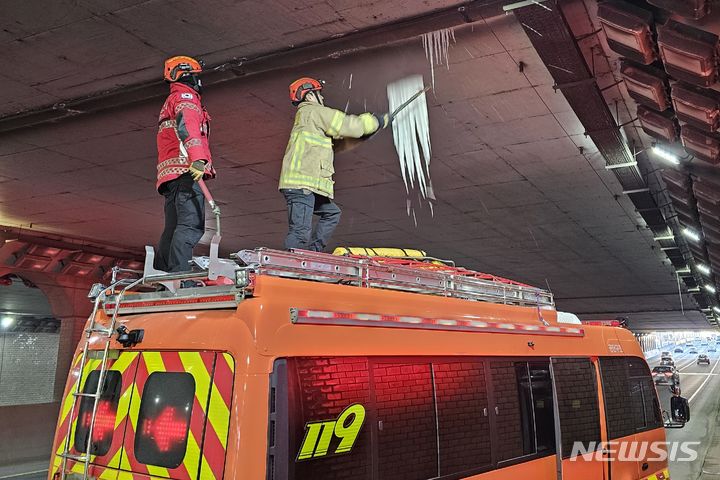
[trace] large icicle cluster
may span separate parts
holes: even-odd
[[[414,210],[411,206],[411,194],[419,193],[419,198],[428,201],[432,213],[432,205],[431,201],[435,200],[430,175],[431,146],[428,110],[425,92],[397,114],[392,124],[394,144],[399,158],[402,176],[408,197],[408,214],[416,218]],[[388,84],[387,89],[389,109],[392,112],[415,94],[424,89],[423,77],[419,75],[414,75]]]
[[[449,48],[451,40],[454,44],[456,42],[453,28],[447,28],[436,31],[426,33],[422,35],[423,46],[425,50],[426,56],[430,64],[431,74],[431,83],[434,91],[435,85],[434,66],[436,64],[440,65],[445,64],[449,70]]]

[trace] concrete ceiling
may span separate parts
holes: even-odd
[[[677,281],[641,217],[637,214],[561,93],[552,90],[553,80],[514,16],[499,16],[456,28],[448,67],[435,67],[435,89],[428,96],[433,154],[431,172],[438,200],[433,218],[427,209],[419,212],[417,228],[406,212],[406,197],[391,137],[386,132],[336,159],[336,198],[344,214],[333,245],[403,246],[421,248],[435,256],[454,259],[458,264],[553,289],[560,309],[581,313],[671,312],[678,328],[695,325],[681,315]],[[278,50],[453,5],[442,1],[325,2],[203,2],[209,16],[192,21],[185,35],[175,35],[185,16],[172,11],[195,11],[190,2],[125,0],[117,10],[106,2],[58,2],[40,15],[30,15],[31,8],[18,2],[4,18],[1,36],[15,58],[33,58],[14,73],[3,73],[15,87],[0,92],[0,114],[7,114],[158,77],[164,56],[183,52],[204,54],[213,64],[238,56]],[[47,125],[26,128],[3,134],[0,140],[0,224],[138,247],[156,242],[162,227],[162,199],[154,190],[156,120],[162,98]],[[313,75],[328,80],[326,103],[351,112],[387,110],[385,84],[408,74],[421,72],[429,83],[430,69],[419,37],[373,49],[210,86],[203,98],[212,118],[212,150],[220,177],[209,185],[223,209],[224,251],[257,246],[281,247],[286,230],[285,204],[277,189],[277,179],[294,112],[287,99],[287,84],[299,75]]]

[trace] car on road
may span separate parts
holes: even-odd
[[[675,363],[672,357],[666,356],[664,356],[661,358],[660,365],[666,366],[664,365],[671,366],[675,366]]]
[[[704,364],[710,365],[710,360],[708,356],[704,354],[700,354],[697,359],[697,365]]]
[[[684,353],[684,352],[683,348],[679,347],[677,347],[674,349],[674,353]]]
[[[661,352],[661,357],[670,357],[671,355],[669,351],[665,351]]]
[[[653,381],[657,384],[666,384],[670,385],[675,386],[679,385],[680,381],[679,374],[677,370],[674,366],[661,365],[653,368],[652,373]]]
[[[691,354],[696,354],[698,353],[697,349],[693,348],[689,349],[688,353]]]
[[[709,352],[707,353],[715,353],[717,351],[715,347],[711,346],[712,347],[709,347],[707,351]]]

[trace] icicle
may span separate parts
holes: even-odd
[[[353,75],[351,72],[349,81],[349,85],[348,89],[351,89],[352,87],[352,83]]]
[[[417,221],[411,195],[418,194],[420,206],[425,201],[431,202],[435,200],[430,175],[431,143],[429,131],[429,120],[426,96],[424,92],[398,113],[392,124],[394,142],[398,156],[401,169],[401,173],[408,197],[406,207],[408,216],[412,215],[415,222]],[[387,90],[390,112],[395,110],[418,92],[424,90],[424,82],[421,75],[414,75],[389,84]],[[431,214],[434,214],[431,206]]]
[[[434,91],[435,85],[435,81],[434,68],[435,64],[440,65],[444,63],[449,70],[449,51],[450,43],[456,43],[454,32],[453,28],[448,28],[426,33],[422,35],[422,42],[426,55],[426,59],[430,62],[431,76],[431,84]]]

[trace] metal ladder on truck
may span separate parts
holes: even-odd
[[[120,303],[126,292],[143,282],[143,278],[124,278],[116,281],[118,273],[126,272],[139,273],[134,271],[117,268],[113,268],[113,278],[110,286],[105,287],[100,284],[95,284],[87,297],[94,298],[94,304],[87,328],[85,330],[85,339],[79,364],[79,375],[72,394],[72,405],[68,419],[68,432],[66,436],[62,454],[61,479],[65,480],[67,476],[67,460],[83,463],[83,471],[82,478],[87,479],[92,456],[93,435],[99,402],[102,395],[108,369],[110,347],[118,316]],[[73,436],[73,421],[78,404],[85,398],[94,400],[83,454],[78,455],[71,453],[72,447],[70,442]],[[89,360],[90,344],[97,335],[106,342],[100,356],[100,369],[97,386],[95,392],[82,392],[83,374]],[[114,291],[123,285],[124,287],[117,296],[116,307],[112,315],[108,326],[104,326],[97,321],[97,317],[100,306],[106,299],[108,291]],[[78,423],[82,420],[78,418]]]

